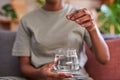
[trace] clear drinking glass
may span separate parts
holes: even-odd
[[[61,49],[57,49],[55,53],[55,57],[54,61],[55,65],[54,63],[54,70],[57,72],[71,73],[70,74],[74,73],[79,70],[79,63],[77,54],[76,49],[65,49],[59,48]]]

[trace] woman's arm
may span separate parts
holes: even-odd
[[[68,19],[74,21],[87,29],[90,35],[92,43],[92,50],[95,54],[96,57],[99,62],[103,64],[107,63],[110,59],[109,53],[109,49],[103,38],[100,33],[97,27],[95,22],[90,13],[85,7],[84,9],[78,10],[74,12],[73,13],[66,16],[67,18]]]
[[[40,75],[39,70],[40,69],[36,69],[32,66],[31,65],[30,58],[28,57],[19,57],[20,69],[23,75],[28,78],[32,79],[36,79],[40,77],[39,73]]]
[[[95,28],[89,31],[89,33],[91,38],[92,44],[92,49],[91,49],[93,53],[95,53],[96,58],[100,63],[105,64],[110,60],[109,49],[106,43],[100,33],[97,28],[95,30]]]
[[[69,75],[61,73],[55,73],[51,71],[53,67],[53,64],[55,63],[52,62],[42,66],[41,67],[37,69],[32,66],[30,61],[30,57],[19,57],[20,68],[23,75],[28,78],[32,80],[40,80],[38,79],[42,80],[40,79],[46,80],[50,79],[51,80],[55,80],[60,79],[74,77],[71,75]]]

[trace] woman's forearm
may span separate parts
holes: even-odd
[[[61,80],[65,78],[69,78],[73,77],[73,75],[62,73],[58,73],[52,72],[53,67],[54,63],[55,62],[52,62],[42,65],[37,69],[33,67],[30,63],[30,61],[31,61],[29,57],[20,57],[19,59],[21,72],[22,72],[24,76],[32,80],[56,80],[60,79]]]
[[[20,57],[19,60],[20,64],[20,68],[23,75],[24,76],[30,79],[35,80],[36,80],[41,77],[40,74],[40,73],[39,69],[34,68],[30,63],[29,61],[30,61],[28,57]]]
[[[95,28],[90,31],[89,32],[91,37],[92,45],[92,49],[94,50],[95,54],[96,57],[99,62],[103,64],[107,63],[110,59],[109,50],[109,49],[106,43],[98,30],[98,29]]]

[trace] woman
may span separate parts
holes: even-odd
[[[79,50],[80,60],[79,65],[80,63],[80,73],[87,77],[86,78],[81,80],[92,80],[87,74],[84,69],[84,65],[85,65],[87,59],[86,54],[85,54],[83,45],[84,41],[86,42],[88,46],[94,53],[96,58],[100,63],[104,64],[108,62],[110,57],[109,56],[109,52],[108,47],[99,32],[94,21],[94,20],[87,9],[76,10],[76,9],[69,5],[65,5],[64,0],[46,0],[46,1],[45,5],[41,8],[28,14],[21,19],[16,39],[13,50],[13,55],[15,56],[19,56],[20,67],[21,71],[26,78],[33,80],[64,80],[62,79],[69,80],[73,80],[73,75],[62,73],[56,73],[52,72],[53,66],[54,55],[54,51],[59,48],[67,48],[71,47],[76,49]]]

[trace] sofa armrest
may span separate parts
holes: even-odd
[[[118,39],[114,39],[106,40],[107,45],[108,44],[110,51],[110,56],[111,58],[109,63],[105,65],[99,64],[94,57],[87,47],[86,48],[87,55],[88,57],[88,61],[85,67],[86,67],[87,72],[89,73],[91,77],[93,77],[94,80],[120,80],[120,38],[116,38]]]
[[[13,57],[11,53],[12,53],[13,44],[15,39],[16,33],[17,32],[12,32],[0,30],[0,77],[5,76],[21,76],[21,74],[19,68],[18,58],[17,57]]]

